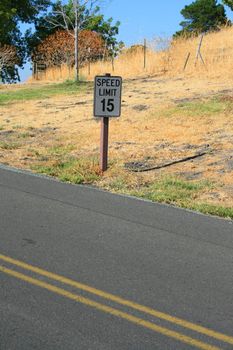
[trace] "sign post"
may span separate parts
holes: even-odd
[[[100,152],[100,168],[102,172],[106,171],[108,166],[108,147],[109,129],[109,119],[108,117],[105,117],[101,118],[101,129]]]
[[[122,78],[120,77],[111,76],[111,74],[107,74],[104,76],[95,76],[94,102],[94,117],[101,117],[101,130],[100,153],[100,168],[102,172],[106,171],[108,166],[108,147],[109,125],[109,117],[120,117],[121,113],[121,104],[122,82]]]

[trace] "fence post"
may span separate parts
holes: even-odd
[[[112,71],[114,72],[115,69],[114,64],[114,46],[113,45],[111,46],[112,52]]]
[[[147,42],[145,38],[144,41],[144,70],[146,67],[146,62],[147,64],[146,60],[147,56],[146,58],[147,50]]]
[[[204,66],[205,66],[205,63],[202,56],[201,51],[202,44],[203,42],[204,34],[202,34],[201,37],[198,47],[196,55],[195,64],[196,67],[198,59],[199,56],[201,60]]]
[[[100,154],[100,168],[102,172],[105,172],[107,170],[108,166],[108,147],[109,129],[109,118],[107,117],[102,117],[101,120],[101,135]]]
[[[186,59],[183,70],[184,72],[186,68],[190,57],[191,53],[189,52]]]

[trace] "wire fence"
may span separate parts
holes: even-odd
[[[186,74],[223,74],[228,70],[228,76],[233,75],[232,65],[233,45],[232,40],[233,28],[228,28],[221,31],[187,39],[172,40],[166,37],[158,37],[151,40],[144,39],[143,42],[123,49],[119,55],[108,54],[95,57],[95,60],[91,59],[91,54],[81,65],[81,76],[85,79],[93,79],[94,75],[109,73],[120,75],[124,77],[131,77],[144,75],[167,74],[176,75],[181,73]],[[43,80],[72,79],[74,76],[74,67],[67,62],[58,66],[49,67],[43,62],[36,62],[33,67],[33,78],[37,80]]]

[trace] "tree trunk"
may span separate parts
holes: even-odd
[[[79,0],[73,0],[75,16],[75,81],[78,82],[79,82],[79,47],[78,43],[79,31],[79,21],[78,17],[79,11]]]

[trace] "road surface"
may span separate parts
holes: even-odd
[[[214,218],[175,208],[108,193],[91,188],[60,183],[56,181],[1,167],[0,174],[0,350],[72,350],[76,349],[105,350],[146,350],[233,349],[233,226],[231,221]]]

